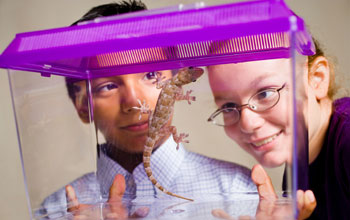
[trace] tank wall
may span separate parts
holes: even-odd
[[[4,50],[16,33],[21,32],[37,30],[68,25],[79,18],[89,9],[97,4],[107,3],[111,1],[101,1],[97,2],[92,0],[86,1],[61,1],[48,2],[39,0],[29,1],[20,1],[2,0],[0,3],[0,26],[1,30],[5,30],[0,37],[0,51]],[[10,95],[6,70],[0,69],[0,100],[1,104],[0,113],[0,136],[2,153],[0,157],[1,165],[0,171],[2,178],[0,185],[1,202],[0,215],[3,219],[28,219],[23,181],[18,148]],[[350,85],[350,83],[346,76],[350,67],[348,60],[349,45],[344,45],[341,43],[350,38],[350,31],[345,23],[350,19],[350,3],[346,0],[342,0],[335,2],[311,0],[306,2],[301,0],[288,0],[287,2],[294,11],[304,18],[311,31],[325,47],[328,52],[331,56],[336,57],[338,70],[342,77],[337,78],[342,80],[344,85]],[[208,154],[217,153],[217,157],[245,164],[249,168],[256,161],[237,147],[230,147],[221,151],[217,151],[211,148],[208,149]],[[150,8],[154,8],[164,6],[175,3],[172,1],[163,1],[159,2],[151,1],[144,1]],[[270,172],[277,186],[281,178],[278,174],[275,176]],[[233,1],[208,1],[208,4],[216,4],[229,2]],[[182,1],[182,3],[191,3],[196,1]],[[58,12],[65,12],[63,17],[61,13],[52,13],[53,11]],[[333,16],[323,16],[326,14],[332,14]],[[238,155],[233,157],[227,155]]]

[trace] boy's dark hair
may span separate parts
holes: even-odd
[[[92,8],[81,18],[72,24],[72,26],[77,24],[80,22],[92,20],[99,17],[103,17],[122,14],[139,11],[147,9],[146,5],[140,1],[134,0],[131,0],[127,1],[122,1],[119,3],[111,3],[97,6]]]
[[[115,3],[117,2],[97,6],[92,8],[82,17],[78,20],[74,22],[71,26],[77,25],[80,22],[92,20],[99,17],[103,17],[122,14],[139,11],[147,9],[146,5],[139,0],[130,0],[128,1],[122,1],[119,3]],[[68,92],[68,94],[72,101],[75,102],[76,95],[75,94],[79,88],[76,88],[78,87],[74,85],[74,80],[73,80],[69,78],[65,78],[66,85]]]

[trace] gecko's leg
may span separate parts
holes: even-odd
[[[137,100],[140,106],[141,107],[132,107],[132,109],[135,109],[140,111],[139,120],[141,120],[142,114],[151,114],[152,112],[149,107],[149,106],[144,99],[142,103],[141,100],[137,99],[139,100]]]
[[[195,96],[190,96],[190,95],[192,92],[192,90],[187,91],[185,95],[183,93],[182,89],[180,89],[176,92],[175,96],[175,100],[179,101],[182,100],[187,100],[189,105],[190,103],[191,105],[191,101],[195,101],[196,100]]]
[[[190,135],[183,133],[177,134],[177,130],[175,126],[167,126],[160,129],[159,134],[160,136],[164,136],[170,134],[174,135],[173,136],[174,141],[177,143],[177,148],[176,146],[177,151],[179,149],[179,145],[181,142],[184,143],[189,143],[189,141],[184,139]]]

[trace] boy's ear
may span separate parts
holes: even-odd
[[[323,56],[319,56],[313,61],[309,70],[308,77],[308,82],[309,86],[313,91],[315,95],[317,100],[320,100],[328,96],[328,92],[330,80],[330,69],[328,60],[324,57]]]

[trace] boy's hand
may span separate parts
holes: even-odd
[[[108,205],[104,207],[102,215],[106,218],[111,219],[125,219],[129,218],[127,210],[122,203],[122,198],[124,194],[125,190],[125,178],[121,174],[117,174],[115,177],[111,187],[110,186],[109,198],[107,202]],[[67,211],[72,213],[74,215],[74,219],[91,219],[96,215],[97,218],[101,214],[99,209],[95,210],[94,205],[84,204],[80,204],[77,198],[74,190],[72,186],[68,185],[64,188],[66,189],[66,194],[68,206]],[[135,211],[135,213],[130,216],[134,218],[143,217],[147,216],[150,208],[144,207]]]

